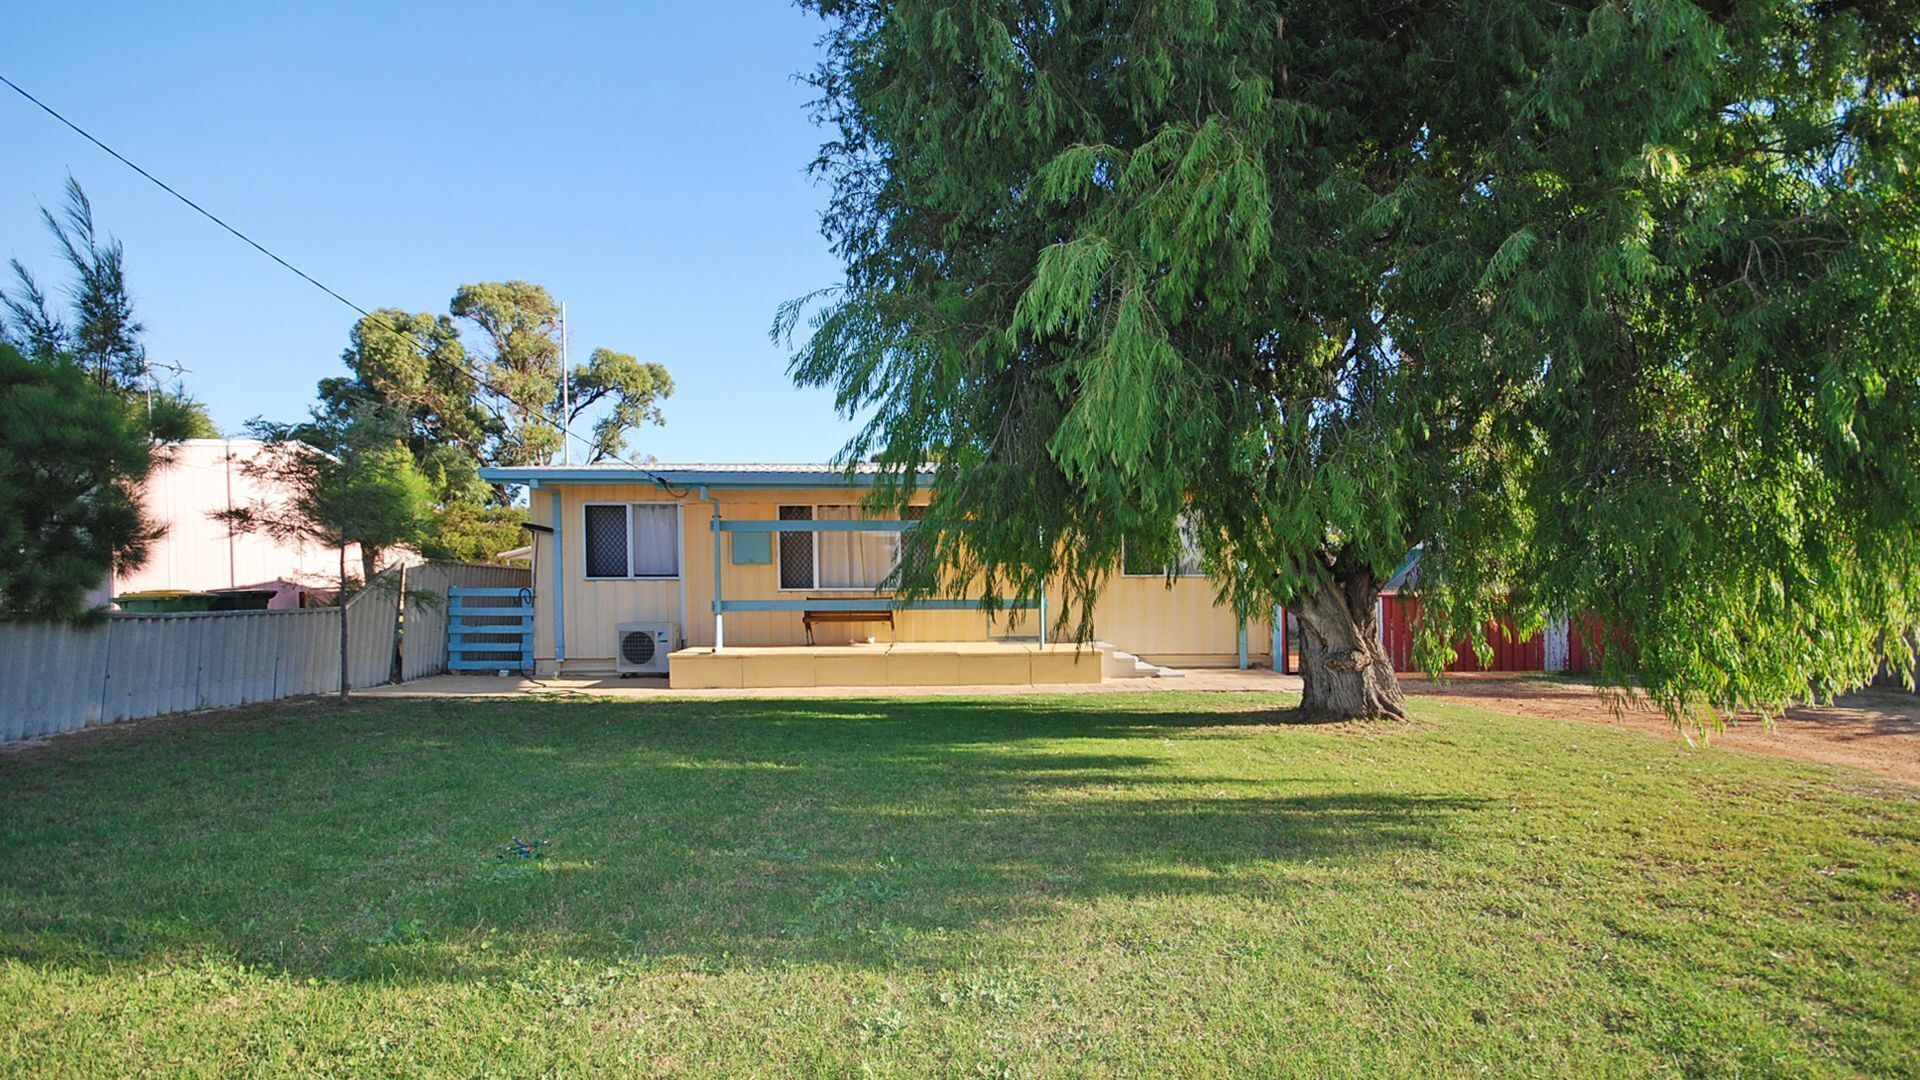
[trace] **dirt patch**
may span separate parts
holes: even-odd
[[[1865,769],[1920,786],[1920,696],[1893,690],[1863,690],[1840,698],[1833,706],[1797,706],[1776,719],[1769,729],[1757,717],[1741,719],[1710,735],[1709,745]],[[1455,675],[1442,682],[1402,674],[1403,689],[1410,695],[1467,702],[1479,707],[1521,715],[1581,721],[1646,732],[1677,741],[1682,738],[1664,714],[1644,703],[1626,703],[1590,684],[1563,679],[1483,675]]]

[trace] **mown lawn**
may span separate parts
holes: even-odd
[[[1264,696],[1111,695],[1065,698],[639,703],[574,699],[303,704],[123,731],[0,756],[0,1069],[15,1075],[127,1075],[146,1070],[250,1074],[927,1073],[970,1074],[1920,1073],[1920,792],[1845,771],[1684,747],[1638,734],[1421,702],[1410,726],[1296,726]]]

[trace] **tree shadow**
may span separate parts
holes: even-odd
[[[384,702],[338,712],[254,710],[201,726],[0,761],[0,837],[11,855],[0,867],[0,957],[89,969],[215,954],[300,978],[460,981],[524,971],[531,959],[601,967],[644,957],[678,957],[702,966],[803,962],[869,966],[946,963],[975,931],[995,932],[1107,897],[1232,893],[1264,888],[1288,874],[1444,844],[1452,817],[1477,810],[1479,800],[1440,794],[1352,788],[1352,777],[1291,775],[1284,765],[1235,770],[1232,758],[1167,754],[1164,748],[1226,724],[1271,727],[1275,714],[1261,698],[1168,709],[1165,701],[1128,704],[1021,700],[608,702]]]

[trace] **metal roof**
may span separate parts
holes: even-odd
[[[1417,545],[1408,554],[1381,590],[1382,594],[1395,594],[1417,586],[1419,581],[1420,560],[1424,545]]]

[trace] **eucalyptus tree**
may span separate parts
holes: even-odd
[[[1307,709],[1340,715],[1403,714],[1400,692],[1375,634],[1379,585],[1412,550],[1421,549],[1421,661],[1431,668],[1500,611],[1530,630],[1550,614],[1574,615],[1615,682],[1641,687],[1676,715],[1760,707],[1858,685],[1883,658],[1907,671],[1920,563],[1920,4],[1786,0],[1170,0],[808,0],[827,23],[816,109],[831,135],[814,166],[833,192],[822,226],[846,265],[844,284],[783,308],[775,334],[807,330],[792,359],[797,381],[834,388],[844,411],[868,418],[845,452],[887,466],[895,499],[931,461],[938,490],[925,527],[910,534],[899,582],[910,594],[974,576],[1029,595],[1053,580],[1067,592],[1060,623],[1088,635],[1095,597],[1128,543],[1170,557],[1185,521],[1223,598],[1248,616],[1285,604],[1300,614]]]
[[[673,383],[664,366],[605,348],[593,348],[586,362],[565,370],[562,360],[560,306],[545,287],[519,280],[460,286],[451,303],[451,313],[479,330],[485,343],[475,358],[482,398],[505,423],[487,460],[500,465],[545,464],[561,454],[564,437],[559,421],[563,417],[569,428],[599,406],[604,414],[594,423],[583,455],[594,462],[623,455],[627,431],[646,423],[664,423],[659,401],[673,394]]]
[[[632,429],[665,422],[660,403],[674,388],[665,367],[605,348],[593,348],[586,361],[563,372],[559,306],[546,288],[522,280],[461,286],[443,315],[382,308],[357,321],[342,359],[350,374],[321,380],[319,392],[323,413],[343,418],[371,405],[393,410],[404,422],[406,443],[436,492],[434,522],[419,546],[429,557],[484,561],[517,544],[525,516],[508,491],[480,479],[479,466],[544,463],[560,457],[563,438],[560,419],[586,446],[579,451],[585,461],[620,457]],[[461,329],[477,330],[479,340],[469,349]]]

